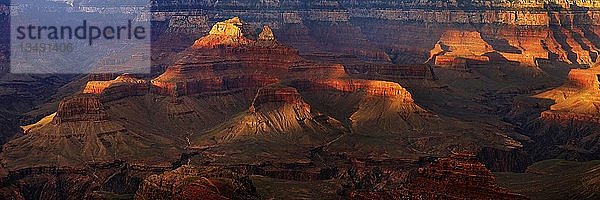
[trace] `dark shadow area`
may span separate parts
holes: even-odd
[[[505,63],[503,64],[509,63],[515,65],[519,65],[520,63],[516,61],[511,61],[504,57],[504,56],[497,52],[487,52],[489,53],[485,53],[484,56],[488,57],[490,63]]]
[[[577,54],[572,51],[572,47],[568,44],[567,40],[568,36],[566,35],[571,33],[570,29],[574,26],[571,22],[572,19],[568,18],[569,15],[565,16],[561,13],[571,12],[566,10],[559,5],[555,3],[548,3],[544,6],[548,11],[548,15],[550,22],[549,26],[553,37],[567,53],[567,59],[572,63],[577,65],[579,64],[577,60]],[[562,32],[567,31],[568,33]]]
[[[494,50],[501,52],[507,53],[522,54],[522,51],[516,47],[513,46],[509,44],[508,40],[500,38],[496,38],[486,37],[485,35],[481,37],[483,38],[482,39],[492,46]]]
[[[583,35],[582,36],[588,39],[591,44],[597,48],[599,48],[600,46],[600,36],[597,35],[593,30],[592,23],[593,25],[593,19],[587,14],[589,10],[590,9],[579,7],[577,7],[580,11],[576,13],[574,21],[580,22],[575,24],[575,26],[580,30]],[[599,56],[598,53],[594,52],[590,52],[590,56],[593,62],[597,62]],[[583,43],[579,41],[578,39],[578,42]]]
[[[571,63],[575,64],[579,64],[577,60],[577,54],[576,54],[571,50],[573,50],[567,42],[567,35],[562,32],[563,27],[555,25],[551,25],[550,28],[552,32],[552,34],[554,38],[567,53],[567,58]]]
[[[548,59],[551,60],[558,60],[559,56],[551,51],[550,50],[547,43],[544,41],[542,41],[542,46],[545,51],[548,52]]]
[[[510,29],[515,31],[516,32],[518,31],[516,27],[515,28],[509,27],[502,25],[498,26],[500,27],[496,27],[482,26],[477,28],[478,30],[481,34],[482,39],[487,43],[492,46],[493,49],[499,52],[519,54],[522,54],[522,51],[518,48],[510,44],[507,39],[501,38],[500,31],[502,29]]]

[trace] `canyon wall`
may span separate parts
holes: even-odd
[[[297,47],[302,55],[323,52],[333,52],[348,55],[353,55],[362,60],[378,62],[391,62],[403,64],[421,64],[431,60],[432,64],[457,68],[465,68],[469,66],[501,62],[534,66],[538,65],[538,60],[554,60],[575,64],[588,65],[597,61],[600,44],[600,9],[597,3],[589,1],[548,1],[529,3],[498,1],[355,1],[348,0],[303,2],[297,1],[276,1],[271,2],[249,1],[221,1],[217,2],[191,1],[178,3],[156,0],[153,9],[154,19],[159,23],[169,24],[172,17],[179,21],[176,27],[180,27],[181,16],[201,18],[204,23],[212,24],[230,17],[238,16],[244,19],[246,30],[260,29],[264,25],[269,25],[280,42]],[[432,53],[438,42],[455,44],[468,42],[466,46],[448,46],[452,49],[460,49],[462,52],[451,52],[442,46],[437,53]],[[196,26],[197,21],[191,21],[189,26]],[[204,33],[210,32],[208,28],[203,28]]]

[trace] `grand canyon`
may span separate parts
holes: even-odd
[[[151,73],[15,74],[10,71],[10,24],[11,8],[20,6],[0,0],[0,199],[405,199],[600,199],[600,1],[594,0],[174,0],[150,0],[146,7],[151,24]],[[75,0],[68,3],[44,0],[44,8],[68,12],[102,12],[112,1]],[[121,6],[118,12],[131,13],[134,8]]]

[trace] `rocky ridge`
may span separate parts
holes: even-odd
[[[135,195],[135,200],[166,199],[259,199],[259,195],[249,179],[220,168],[183,166],[173,170],[157,175],[150,176],[143,181]]]
[[[428,1],[421,2],[391,1],[364,1],[358,2],[341,0],[324,3],[284,1],[273,4],[257,2],[238,2],[222,1],[215,3],[192,1],[184,4],[206,9],[209,13],[192,10],[179,11],[180,5],[171,2],[157,1],[153,12],[159,21],[168,22],[171,16],[179,18],[182,11],[191,17],[201,16],[207,23],[218,22],[224,18],[211,18],[210,10],[219,10],[219,16],[238,16],[235,10],[246,9],[243,15],[247,29],[261,29],[265,21],[269,23],[275,34],[279,35],[279,41],[297,47],[302,54],[330,52],[356,56],[361,60],[407,64],[421,64],[429,60],[442,66],[449,66],[458,58],[454,65],[477,65],[483,63],[509,62],[537,67],[539,60],[556,60],[577,65],[588,65],[596,62],[599,43],[598,37],[600,18],[598,5],[588,2],[559,2],[547,1],[531,3],[498,1],[485,3],[480,1],[458,2]],[[468,52],[444,52],[445,55],[435,55],[441,51],[435,43],[451,43],[460,36],[467,37],[470,45],[454,48],[463,50]],[[393,35],[388,33],[400,29],[405,31]],[[414,32],[426,32],[431,34],[413,35]],[[480,52],[480,47],[488,48],[485,52]],[[432,60],[433,55],[439,57]]]

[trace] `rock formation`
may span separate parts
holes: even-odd
[[[542,27],[538,28],[534,27],[518,27],[510,28],[506,27],[500,28],[484,27],[483,29],[475,31],[463,30],[446,30],[440,38],[440,40],[431,51],[431,55],[430,60],[439,66],[444,66],[456,68],[462,68],[467,65],[484,65],[488,63],[494,63],[513,62],[528,66],[537,66],[537,59],[550,59],[554,56],[557,60],[569,63],[587,65],[594,63],[596,60],[598,50],[596,37],[586,38],[586,34],[581,32],[581,29],[574,30],[563,27]]]
[[[597,107],[596,104],[600,103],[600,84],[599,80],[600,76],[600,69],[597,65],[588,69],[572,69],[568,76],[568,83],[565,85],[556,89],[537,95],[537,97],[545,98],[554,100],[556,104],[552,105],[549,111],[543,112],[541,117],[548,120],[567,121],[572,120],[584,122],[600,123],[600,111]]]
[[[367,94],[375,96],[390,97],[388,98],[398,99],[402,102],[408,103],[412,103],[413,101],[409,92],[396,83],[383,81],[356,80],[332,79],[322,79],[324,80],[306,81],[297,81],[294,86],[304,91],[328,91],[326,90],[341,92],[350,92],[348,93],[363,91]]]
[[[268,86],[266,87],[260,88],[257,94],[252,103],[252,107],[259,107],[263,104],[268,103],[278,103],[278,102],[295,104],[296,103],[300,103],[303,101],[299,93],[294,88],[286,87]]]
[[[277,43],[269,27],[265,25],[257,41],[243,40],[247,42],[230,45],[225,39],[222,46],[211,48],[199,48],[198,44],[203,42],[198,42],[193,46],[182,53],[185,57],[172,66],[168,68],[164,74],[151,81],[158,93],[174,95],[187,95],[208,92],[228,91],[238,89],[258,88],[276,82],[288,69],[306,65],[317,67],[318,65],[310,63],[301,58],[295,50]],[[229,37],[238,31],[241,22],[237,17],[224,22],[216,24],[209,35],[198,40],[203,41],[209,38],[215,41],[224,39],[212,37],[211,35],[223,35]],[[219,26],[225,26],[236,30],[231,33],[224,30],[222,34],[218,32]],[[260,73],[261,70],[271,71],[273,73]]]
[[[173,170],[157,175],[150,176],[143,181],[135,195],[135,200],[168,199],[212,199],[216,200],[221,199],[259,199],[257,192],[248,177],[243,177],[224,169],[212,167],[203,167],[183,166]]]
[[[569,74],[569,81],[573,84],[584,88],[585,89],[593,90],[596,89],[600,89],[600,81],[598,75],[600,75],[600,67],[591,67],[593,68],[585,69],[572,69]]]
[[[83,91],[83,93],[90,94],[96,94],[100,95],[100,100],[105,101],[114,100],[124,98],[130,96],[137,96],[144,95],[148,93],[150,87],[148,82],[144,80],[138,79],[129,74],[124,74],[119,76],[113,80],[105,81],[89,81]]]
[[[529,121],[526,122],[523,128],[527,136],[531,137],[534,142],[530,146],[530,151],[536,160],[550,158],[560,157],[572,160],[583,160],[598,159],[597,152],[598,145],[595,141],[597,140],[598,125],[600,122],[600,111],[597,105],[600,105],[600,90],[598,86],[598,75],[599,73],[597,65],[587,69],[572,69],[568,75],[568,80],[564,85],[538,94],[533,96],[535,98],[550,101],[547,105],[542,107],[539,114]]]
[[[197,40],[191,48],[212,48],[219,45],[234,46],[247,44],[253,41],[248,39],[243,35],[242,28],[242,23],[240,19],[236,17],[232,18],[223,22],[219,22],[213,26],[208,35]]]
[[[463,35],[470,38],[466,43],[482,43],[482,38],[492,50],[502,56],[474,54],[440,56],[439,61],[443,66],[449,66],[455,57],[466,56],[471,60],[487,62],[485,59],[517,62],[529,66],[536,66],[538,59],[557,59],[561,61],[576,64],[590,64],[596,61],[599,41],[597,37],[600,23],[600,17],[597,4],[584,1],[553,1],[515,2],[495,1],[491,2],[473,1],[455,2],[434,1],[401,1],[397,0],[384,2],[370,1],[359,2],[344,0],[338,0],[325,3],[299,2],[280,2],[272,5],[262,2],[243,2],[222,1],[208,6],[215,9],[203,10],[200,15],[210,21],[220,20],[209,16],[242,16],[248,24],[259,27],[267,21],[279,37],[280,42],[295,46],[303,53],[312,53],[326,51],[354,55],[365,60],[390,61],[394,55],[390,56],[390,51],[398,53],[402,58],[399,62],[403,64],[420,64],[435,54],[428,54],[445,35]],[[167,21],[172,17],[179,21],[179,15],[176,11],[166,12],[159,11],[155,14],[162,17]],[[156,0],[156,9],[177,7],[176,3]],[[191,1],[184,6],[196,5],[203,9],[208,4],[200,1]],[[198,10],[188,10],[181,11],[197,15]],[[242,14],[235,12],[236,8],[248,10]],[[479,47],[471,46],[475,52],[480,51]],[[449,30],[460,34],[448,34]],[[429,34],[412,34],[416,32]],[[461,49],[469,52],[468,48]],[[450,39],[459,40],[455,37]]]
[[[239,177],[220,175],[216,172],[231,169],[246,175],[263,175],[288,181],[333,180],[338,170],[346,166],[348,160],[357,159],[367,160],[388,159],[411,163],[424,156],[445,156],[458,146],[477,152],[484,148],[520,148],[520,144],[494,125],[466,121],[436,114],[421,107],[404,86],[404,80],[434,84],[433,71],[428,65],[407,65],[393,64],[383,51],[375,52],[373,57],[387,57],[370,62],[354,60],[348,56],[349,63],[358,64],[352,67],[330,61],[322,63],[304,58],[297,50],[274,38],[278,31],[265,26],[257,37],[243,32],[248,25],[237,18],[217,23],[210,32],[176,55],[163,73],[148,82],[130,75],[94,77],[100,79],[88,82],[82,94],[66,98],[54,115],[28,127],[28,133],[6,144],[1,155],[3,166],[13,171],[28,169],[32,166],[61,166],[68,168],[86,163],[115,162],[134,163],[142,168],[158,164],[177,167],[185,163],[199,164],[216,167],[209,170],[184,167],[147,178],[141,185],[136,194],[137,199],[170,198],[190,198],[194,195],[208,195],[215,198],[257,198],[249,183]],[[511,193],[496,188],[488,171],[470,157],[457,161],[439,159],[439,166],[432,164],[415,181],[426,184],[441,183],[452,186],[455,196],[478,197],[515,196]],[[359,36],[360,43],[369,43],[358,28],[351,26],[345,11],[319,11],[318,15],[308,13],[310,19],[325,23],[309,25],[315,27],[327,27],[331,21],[341,24],[340,28]],[[480,45],[486,42],[481,34],[473,32],[471,36],[481,38],[468,46],[476,50],[463,50],[458,42],[449,42],[455,52],[478,55],[496,49]],[[343,51],[361,50],[358,54],[365,55],[373,53],[360,47],[348,48],[355,43],[356,38],[340,38]],[[415,186],[407,190],[430,197],[437,197],[432,188],[421,190]],[[463,188],[436,178],[442,176],[468,186]],[[327,35],[329,39],[337,37],[333,28],[314,35]],[[491,193],[487,196],[468,196],[469,192],[481,190]],[[446,165],[459,166],[467,170],[457,172]],[[355,196],[371,194],[358,191]],[[323,15],[333,17],[324,22]],[[167,171],[161,167],[157,173]],[[329,48],[337,48],[333,42]]]
[[[216,141],[219,143],[246,142],[255,140],[278,141],[282,143],[292,142],[298,145],[321,144],[326,141],[335,137],[346,131],[342,124],[336,120],[324,115],[317,111],[304,101],[299,93],[293,88],[275,85],[270,85],[259,89],[248,111],[236,117],[230,122],[219,128],[204,135],[197,139],[197,143],[204,145],[210,141]]]
[[[275,36],[273,34],[272,29],[268,26],[264,26],[261,32],[258,37],[258,40],[261,41],[275,41]]]
[[[56,113],[45,118],[27,130],[27,135],[12,140],[10,144],[3,145],[3,164],[13,169],[18,169],[24,166],[67,166],[82,162],[109,161],[120,159],[131,160],[143,158],[148,159],[140,150],[153,151],[149,146],[163,143],[165,141],[153,141],[148,138],[155,137],[150,135],[145,138],[138,135],[139,130],[132,131],[128,129],[112,117],[96,95],[92,94],[80,94],[64,99],[60,104]],[[28,156],[23,156],[33,152],[37,152]],[[53,155],[48,157],[47,152]]]
[[[103,93],[106,89],[110,87],[118,84],[123,83],[137,84],[142,85],[146,83],[144,80],[140,80],[129,74],[124,74],[117,77],[113,80],[105,81],[89,81],[83,91],[83,93],[98,94],[99,94]]]
[[[465,198],[481,198],[504,199],[526,199],[525,197],[511,192],[506,189],[498,187],[494,176],[482,163],[478,162],[473,154],[461,152],[457,152],[446,158],[440,158],[428,166],[419,168],[419,175],[413,183],[412,187],[417,196],[422,196],[426,198],[436,198],[440,196],[455,197],[466,195]],[[478,191],[473,193],[470,191]]]
[[[79,96],[71,97],[66,99],[61,102],[54,118],[52,122],[57,124],[59,123],[68,122],[91,121],[91,122],[98,121],[105,121],[109,119],[109,117],[99,100],[96,96],[92,95],[77,95]]]
[[[448,66],[453,64],[455,58],[463,58],[476,63],[484,64],[489,62],[489,58],[484,56],[484,54],[494,51],[492,47],[483,40],[479,32],[473,32],[453,30],[448,30],[441,36],[440,40],[432,52],[432,56],[435,56],[435,65]]]
[[[504,188],[499,187],[496,183],[494,176],[484,165],[478,162],[472,154],[460,152],[461,153],[453,153],[450,157],[434,158],[425,158],[421,160],[421,165],[418,169],[414,171],[396,168],[402,166],[397,164],[388,166],[383,165],[381,168],[367,165],[367,163],[358,162],[348,173],[351,182],[346,185],[345,192],[349,198],[356,199],[375,199],[388,198],[392,199],[413,198],[455,198],[460,199],[464,198],[481,199],[526,199],[525,197],[511,192]]]

